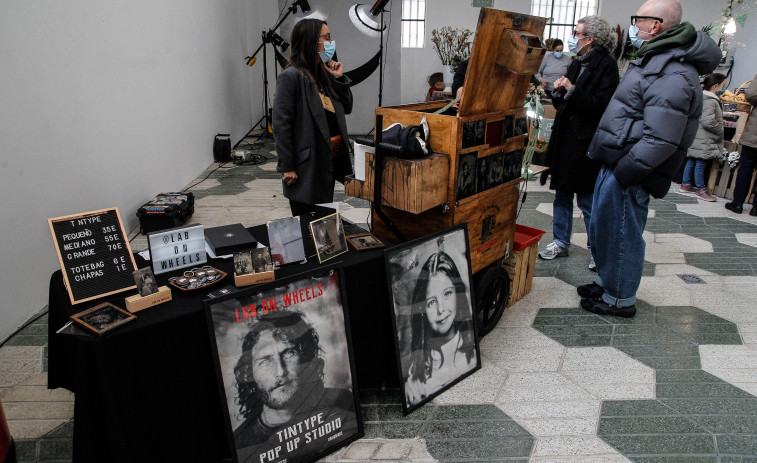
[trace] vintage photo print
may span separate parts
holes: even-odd
[[[370,233],[365,233],[355,234],[346,236],[347,241],[358,251],[380,248],[385,245],[380,240]]]
[[[470,121],[463,124],[462,145],[462,149],[470,148],[476,146],[483,145],[485,142],[485,133],[486,121],[482,119],[483,120]]]
[[[232,453],[235,462],[295,463],[307,460],[314,461],[362,436],[363,428],[355,384],[354,362],[340,269],[330,266],[274,283],[238,292],[223,298],[206,301],[206,311],[212,335],[216,366]]]
[[[504,152],[500,152],[489,156],[488,169],[486,183],[486,188],[488,189],[493,188],[503,183],[504,164]]]
[[[252,250],[252,265],[254,273],[262,273],[272,271],[274,270],[273,263],[271,256],[270,250],[267,246],[262,248],[257,248]]]
[[[504,128],[503,134],[504,141],[514,136],[514,119],[515,119],[514,115],[510,115],[505,117],[504,124]]]
[[[521,135],[528,134],[528,125],[527,118],[528,117],[525,116],[518,118],[515,121],[515,135]]]
[[[475,181],[476,173],[476,169],[477,151],[460,155],[458,166],[457,181],[457,199],[458,201],[474,194],[476,185]]]
[[[479,158],[477,159],[476,174],[476,184],[475,193],[480,193],[488,189],[487,183],[487,179],[489,171],[489,166],[490,158],[488,155],[487,157]]]
[[[390,249],[385,254],[398,356],[399,375],[403,391],[403,408],[406,414],[419,407],[481,367],[474,313],[471,272],[466,225],[461,225]]]
[[[504,181],[506,182],[517,179],[522,173],[523,150],[516,150],[509,153],[505,154],[504,165]]]
[[[146,266],[145,268],[141,268],[133,272],[134,280],[140,296],[144,297],[158,292],[158,289],[155,277],[151,268]]]
[[[253,267],[252,262],[251,251],[247,250],[245,251],[241,251],[233,253],[234,269],[234,273],[237,275],[247,275],[253,273]]]
[[[339,213],[335,213],[310,222],[311,232],[320,263],[344,253],[348,250],[343,226]]]
[[[299,217],[288,217],[269,221],[268,220],[267,224],[271,255],[274,262],[279,265],[283,265],[305,261],[306,259]]]
[[[98,335],[102,335],[126,323],[136,320],[136,316],[127,311],[116,306],[110,303],[103,303],[96,306],[71,316],[72,320],[81,326]]]

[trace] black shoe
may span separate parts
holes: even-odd
[[[757,216],[757,206],[753,206],[749,213],[750,216]]]
[[[597,298],[601,297],[604,293],[604,289],[599,285],[593,282],[592,283],[584,285],[577,287],[577,294],[583,298]]]
[[[725,208],[735,213],[740,214],[743,212],[743,207],[742,205],[738,205],[734,202],[729,202],[725,204]]]
[[[585,298],[581,300],[581,307],[590,312],[600,315],[609,315],[627,318],[633,317],[636,313],[636,309],[635,305],[624,307],[618,307],[608,304],[602,300],[597,298]]]

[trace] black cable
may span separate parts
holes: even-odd
[[[221,164],[211,171],[201,180],[189,186],[182,190],[182,192],[187,192],[192,188],[208,179],[211,174],[223,167],[227,164],[228,161],[224,162],[221,163]]]

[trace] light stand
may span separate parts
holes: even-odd
[[[361,4],[356,4],[349,8],[349,16],[354,26],[363,33],[370,37],[377,37],[380,39],[379,62],[379,100],[378,107],[382,106],[383,82],[383,68],[384,64],[383,59],[383,33],[386,28],[384,24],[384,9],[390,0],[377,0],[371,7]]]
[[[281,61],[283,58],[275,47],[279,46],[284,52],[289,45],[275,32],[290,14],[297,12],[298,6],[303,12],[307,12],[311,10],[308,0],[295,0],[289,8],[284,16],[282,16],[275,26],[267,31],[262,33],[262,44],[249,56],[245,57],[248,66],[253,66],[257,60],[257,54],[263,49],[263,75],[265,111],[260,120],[254,124],[248,134],[252,132],[256,127],[261,126],[264,130],[267,136],[272,133],[272,109],[269,103],[268,90],[267,51],[267,45],[272,44],[277,61]]]

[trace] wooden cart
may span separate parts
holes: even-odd
[[[523,106],[532,75],[538,72],[545,50],[541,36],[547,19],[482,7],[478,22],[459,110],[456,115],[434,114],[449,102],[442,101],[376,108],[376,133],[380,136],[382,128],[393,124],[418,125],[424,117],[430,128],[429,144],[433,154],[419,160],[405,160],[391,156],[380,147],[376,149],[381,168],[377,170],[374,153],[366,155],[365,182],[349,177],[345,184],[346,194],[373,201],[372,220],[374,235],[395,242],[412,239],[467,222],[479,328],[482,335],[490,331],[501,318],[509,293],[510,279],[501,262],[512,251],[524,146],[528,139],[526,113]],[[381,184],[380,192],[373,191],[376,184]]]

